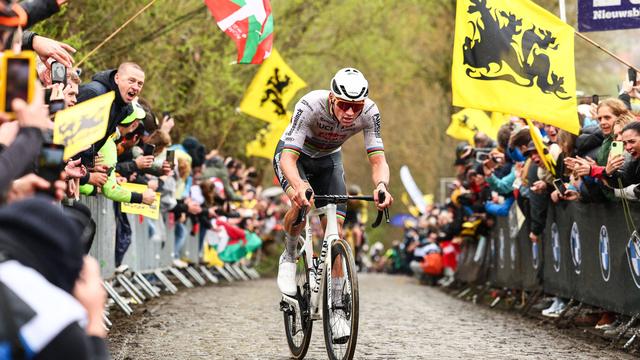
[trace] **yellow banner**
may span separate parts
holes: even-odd
[[[143,203],[121,203],[121,211],[124,213],[136,214],[145,216],[154,219],[159,219],[160,197],[160,193],[156,193],[156,199],[152,205],[147,205]],[[142,193],[148,189],[146,185],[130,183],[124,183],[120,185],[126,189],[135,192]]]
[[[530,0],[457,0],[452,75],[453,105],[506,113],[537,120],[577,134],[580,128],[577,113],[576,88],[574,57],[574,29]]]
[[[288,123],[279,122],[269,124],[266,129],[261,129],[258,133],[255,140],[254,140],[246,144],[246,155],[249,156],[264,157],[262,158],[272,159],[278,142],[284,131],[288,125]],[[290,118],[290,113],[287,114]]]
[[[246,114],[268,122],[274,122],[281,121],[288,122],[290,118],[286,108],[288,104],[297,92],[299,90],[307,86],[307,85],[284,61],[278,52],[274,48],[270,56],[262,64],[245,93],[240,105],[240,111]]]
[[[483,110],[465,109],[451,116],[451,122],[446,131],[447,135],[453,138],[466,141],[475,146],[473,138],[476,132],[482,132],[495,141],[497,137],[498,128],[494,127],[492,120]]]
[[[54,143],[63,145],[65,146],[64,159],[68,159],[89,147],[91,145],[103,138],[107,130],[111,105],[115,97],[114,91],[110,92],[56,113],[54,123]]]
[[[544,142],[540,131],[531,121],[527,119],[526,121],[530,131],[531,137],[537,152],[541,159],[543,164],[552,175],[555,176],[555,171],[556,161],[550,153],[548,148]]]

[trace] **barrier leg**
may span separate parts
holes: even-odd
[[[636,329],[634,332],[633,336],[627,341],[623,347],[626,350],[630,348],[633,343],[637,340],[640,330]]]
[[[165,286],[166,290],[172,293],[172,294],[176,294],[178,290],[176,286],[163,274],[161,270],[157,270],[153,272],[160,282]]]
[[[234,280],[232,276],[222,267],[218,266],[215,266],[216,271],[222,276],[229,282],[233,282]]]
[[[561,319],[563,319],[565,315],[569,312],[575,302],[575,299],[571,298],[564,309],[563,310],[559,315],[558,318],[555,319],[553,323],[557,325],[560,323]]]
[[[140,273],[135,273],[132,278],[133,282],[134,282],[151,298],[159,296],[154,290],[152,287]]]
[[[635,314],[627,323],[623,325],[621,331],[611,343],[610,346],[611,347],[615,346],[618,342],[631,327],[634,326],[640,316],[640,314]]]
[[[140,304],[147,299],[146,298],[129,280],[126,276],[122,275],[117,275],[116,278],[118,282],[129,294],[138,304]]]
[[[584,304],[583,302],[579,302],[578,306],[577,306],[571,314],[571,315],[567,317],[564,325],[567,327],[571,325],[571,323],[577,316],[582,308]]]
[[[527,301],[522,309],[521,314],[522,316],[526,316],[532,307],[539,299],[542,296],[543,292],[541,289],[539,289],[534,291],[534,292],[530,297],[528,301]]]
[[[108,282],[104,281],[103,282],[103,286],[107,292],[108,294],[121,309],[125,314],[130,315],[134,312],[133,311],[125,301],[115,290]]]
[[[194,286],[180,271],[170,266],[169,270],[173,276],[175,276],[185,287],[189,288],[193,288]]]
[[[242,278],[240,276],[230,264],[225,263],[224,265],[224,269],[236,280],[242,280]]]
[[[239,268],[240,267],[236,264],[231,265],[231,266],[241,278],[242,280],[246,281],[250,280],[248,276],[244,274],[244,272]]]
[[[203,286],[207,283],[206,282],[202,277],[192,266],[188,266],[186,269],[187,273],[201,286]]]
[[[112,323],[108,318],[107,314],[103,312],[103,321],[104,325],[108,328],[112,327]]]
[[[260,278],[260,276],[255,269],[250,268],[243,264],[241,266],[240,264],[240,269],[244,271],[250,278],[256,280]]]
[[[490,308],[494,308],[501,302],[503,294],[503,290],[499,291],[495,299],[491,302],[490,307]]]
[[[458,293],[456,297],[458,298],[462,298],[471,291],[471,287],[469,287],[462,290],[459,294]]]
[[[218,278],[209,271],[204,265],[200,265],[200,270],[205,276],[209,281],[215,284],[218,284],[219,282]]]

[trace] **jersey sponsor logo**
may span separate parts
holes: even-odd
[[[603,225],[600,230],[599,239],[599,254],[601,273],[604,281],[608,282],[610,275],[610,245],[607,228]]]
[[[380,113],[373,115],[374,129],[374,133],[376,138],[381,138],[381,130],[380,117]]]
[[[294,137],[288,136],[286,137],[285,138],[285,143],[293,142],[295,139]]]
[[[318,136],[317,137],[327,140],[334,141],[346,139],[347,136],[344,134],[332,132],[323,131],[320,131],[314,135]]]
[[[291,136],[295,130],[296,132],[300,125],[300,123],[299,125],[301,114],[302,116],[303,110],[301,109],[297,109],[296,112],[296,114],[294,115],[292,123],[290,127],[290,131],[285,135],[290,136]]]
[[[552,254],[553,256],[553,266],[555,271],[558,272],[560,271],[561,261],[561,252],[559,238],[559,233],[557,224],[554,222],[551,227]]]
[[[578,226],[575,221],[572,226],[570,239],[572,260],[574,265],[574,270],[576,274],[580,274],[581,270],[581,248],[579,231]]]
[[[325,130],[330,131],[334,129],[334,126],[322,123],[323,122],[318,122],[318,127],[321,129]]]
[[[309,107],[309,110],[313,111],[314,110],[312,106],[305,100],[301,100],[301,104],[305,105],[308,109]]]

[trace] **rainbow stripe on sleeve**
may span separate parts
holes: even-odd
[[[370,147],[372,148],[367,148],[367,156],[370,157],[380,154],[384,154],[384,148],[382,147]]]
[[[343,220],[344,221],[346,216],[346,212],[345,211],[337,210],[336,211],[337,218],[339,218]]]
[[[294,145],[289,144],[285,144],[282,151],[285,152],[289,152],[299,156],[301,152],[301,148],[298,147]]]

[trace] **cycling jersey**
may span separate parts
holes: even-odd
[[[384,149],[380,133],[380,115],[377,105],[370,99],[365,99],[365,105],[361,113],[349,127],[342,127],[336,119],[330,112],[329,95],[329,90],[316,90],[305,95],[296,105],[292,119],[281,138],[284,145],[283,151],[293,152],[299,156],[301,152],[312,158],[319,158],[340,151],[342,144],[349,138],[362,130],[368,155],[368,156],[383,153]]]

